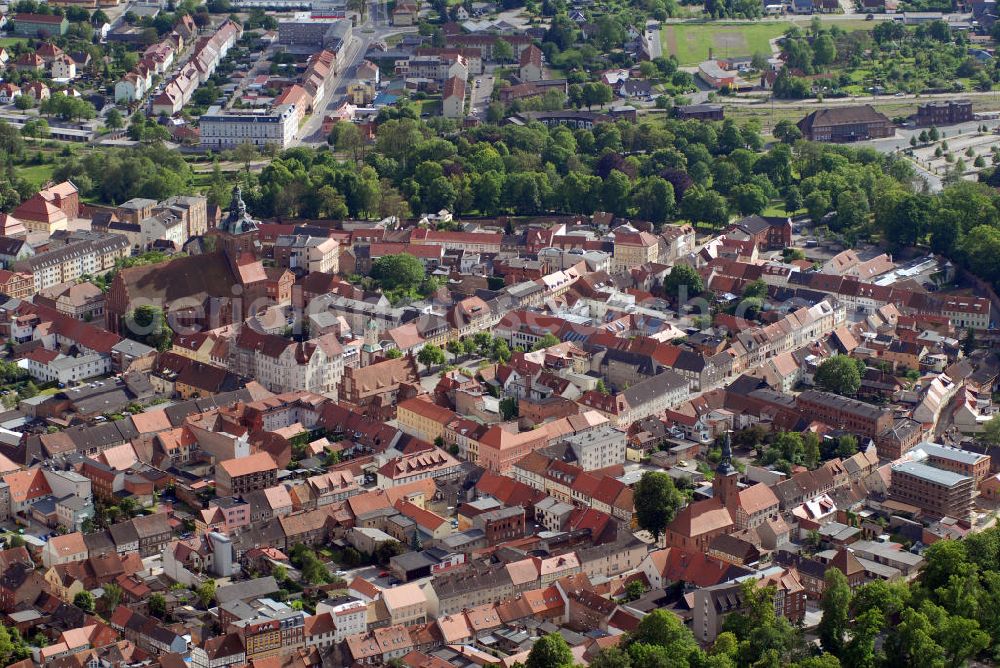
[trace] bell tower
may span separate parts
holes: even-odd
[[[732,465],[731,431],[727,430],[724,435],[722,446],[722,457],[716,469],[716,475],[713,481],[713,495],[721,501],[723,505],[728,507],[738,501],[738,470]]]
[[[255,258],[259,256],[260,241],[258,236],[259,224],[248,212],[246,205],[242,197],[242,189],[238,183],[233,189],[231,201],[228,212],[219,225],[216,232],[219,244],[231,263],[235,266],[242,255],[249,253]]]
[[[362,364],[367,365],[373,363],[375,357],[382,351],[382,347],[380,343],[380,332],[377,324],[374,319],[369,319],[365,326],[364,341],[361,352]]]

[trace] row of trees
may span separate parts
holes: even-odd
[[[86,120],[94,118],[96,114],[93,104],[80,98],[67,96],[64,92],[55,92],[47,99],[43,100],[39,106],[39,111],[43,114],[57,117],[64,120]]]
[[[872,151],[864,153],[841,147],[801,149],[778,145],[763,153],[759,128],[752,123],[741,127],[729,121],[715,124],[667,120],[663,127],[623,122],[599,125],[592,130],[537,126],[480,127],[458,136],[436,129],[409,116],[405,108],[380,124],[374,149],[366,152],[359,137],[346,130],[330,138],[339,150],[375,169],[366,182],[378,186],[378,202],[355,197],[361,205],[385,213],[391,206],[417,212],[447,208],[459,214],[535,214],[544,212],[591,213],[599,209],[660,223],[684,219],[719,227],[733,216],[760,213],[776,198],[783,198],[793,211],[803,206],[803,184],[797,182],[796,162],[803,163],[807,177],[833,171],[856,192],[860,168],[868,166],[872,174],[862,176],[869,182],[881,177],[907,184],[913,177],[908,164]],[[297,195],[294,183],[317,182],[313,165],[327,158],[297,152],[279,157],[280,168],[261,174],[257,197],[263,214],[281,209],[288,214],[309,205],[309,198]],[[809,191],[822,190],[809,202],[815,210],[836,205],[827,189],[837,182],[804,185]],[[841,226],[857,225],[863,219],[868,201],[853,208],[845,195]],[[300,164],[283,164],[291,156]]]

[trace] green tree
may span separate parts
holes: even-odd
[[[311,584],[317,585],[329,582],[331,578],[328,570],[321,560],[311,551],[306,551],[302,560],[301,574],[304,580]]]
[[[958,255],[968,269],[978,276],[995,284],[1000,283],[1000,264],[995,259],[1000,256],[1000,229],[989,225],[978,225],[970,230],[957,245]]]
[[[832,200],[828,192],[821,190],[814,190],[807,195],[804,200],[804,204],[811,220],[818,224],[822,219],[832,208]]]
[[[701,293],[704,288],[701,276],[694,268],[684,264],[675,264],[664,281],[663,289],[666,296],[671,299],[675,297],[684,301]]]
[[[980,439],[990,444],[1000,445],[1000,413],[992,417],[984,426],[982,433],[980,435]]]
[[[768,197],[758,185],[749,183],[737,186],[733,189],[732,194],[734,198],[734,203],[737,210],[741,215],[761,214],[768,204]]]
[[[896,616],[906,605],[909,599],[910,591],[909,586],[904,582],[889,582],[881,580],[876,580],[865,584],[855,590],[852,601],[852,613],[856,620],[871,610],[877,610],[885,619]]]
[[[667,648],[672,656],[687,657],[696,652],[698,647],[693,635],[676,614],[663,609],[658,609],[651,612],[643,618],[630,638],[630,642],[650,645]]]
[[[642,180],[632,192],[632,204],[635,208],[640,218],[658,225],[665,223],[673,211],[675,204],[674,190],[672,184],[658,176],[651,176]]]
[[[51,133],[49,124],[45,119],[39,118],[33,118],[25,122],[21,129],[21,134],[26,137],[41,138],[48,138]]]
[[[665,529],[670,523],[683,502],[683,496],[676,488],[671,478],[666,473],[655,471],[646,471],[636,486],[634,498],[638,525],[653,534],[654,539],[658,539]]]
[[[718,193],[698,186],[690,187],[685,193],[681,201],[680,213],[682,217],[692,222],[703,222],[716,229],[721,228],[729,222],[729,212],[727,203],[724,197]]]
[[[963,340],[962,347],[963,353],[967,356],[971,355],[976,350],[978,346],[973,328],[967,328],[965,336]]]
[[[594,655],[589,664],[589,668],[632,668],[631,660],[629,656],[625,651],[618,647],[613,646],[604,649]]]
[[[604,209],[619,216],[625,215],[630,202],[630,196],[631,184],[629,178],[621,171],[614,169],[610,173],[605,180],[602,186],[602,201]]]
[[[196,588],[196,594],[202,607],[208,608],[215,599],[216,591],[216,579],[208,578]]]
[[[824,66],[833,63],[837,57],[837,51],[835,43],[832,37],[828,33],[824,33],[817,38],[813,44],[813,64],[817,66]]]
[[[814,469],[818,466],[821,456],[820,439],[815,433],[811,431],[802,436],[803,450],[802,459],[805,466],[810,469]]]
[[[857,438],[848,434],[838,437],[837,446],[837,456],[845,459],[850,457],[857,453],[858,449],[858,443]]]
[[[345,567],[350,568],[355,567],[361,564],[363,559],[362,555],[354,547],[347,547],[341,554],[340,564]]]
[[[558,633],[550,633],[537,640],[530,651],[525,664],[525,668],[571,668],[574,664],[574,658],[571,650],[563,637]]]
[[[85,612],[90,613],[94,613],[94,599],[92,594],[88,591],[81,591],[76,594],[74,598],[73,604]]]
[[[512,61],[514,57],[514,52],[510,42],[504,39],[499,39],[494,43],[493,50],[493,57],[497,62],[504,63]]]
[[[745,298],[765,298],[768,293],[768,286],[763,280],[757,279],[749,284],[744,288],[742,296]]]
[[[232,159],[236,162],[243,164],[247,173],[249,175],[251,163],[260,157],[260,153],[257,147],[252,143],[248,141],[244,141],[232,149]]]
[[[852,628],[850,640],[846,644],[842,654],[845,664],[854,668],[876,668],[878,659],[875,644],[885,624],[884,615],[877,609],[870,609],[857,617]]]
[[[386,541],[379,544],[375,551],[374,557],[379,564],[384,566],[388,564],[391,558],[409,551],[407,547],[398,541]]]
[[[17,629],[13,627],[9,627],[5,624],[0,624],[0,664],[5,665],[9,665],[27,658],[31,655],[30,647],[25,643]]]
[[[803,200],[800,191],[797,187],[791,185],[786,192],[784,200],[785,208],[787,213],[793,214],[803,207]]]
[[[814,380],[817,386],[827,391],[847,396],[855,394],[860,387],[862,374],[864,369],[864,363],[846,355],[834,355],[821,363],[815,374]]]
[[[944,651],[934,638],[935,629],[924,613],[908,607],[900,614],[900,622],[891,627],[884,643],[886,657],[890,665],[905,665],[944,666]]]
[[[937,630],[937,639],[944,652],[948,668],[958,668],[966,663],[970,659],[989,647],[991,640],[989,635],[981,629],[977,621],[957,615],[947,615],[943,616],[943,622]]]
[[[148,600],[148,608],[150,615],[162,620],[165,618],[166,612],[166,599],[161,593],[153,593]]]
[[[641,580],[635,579],[628,583],[625,588],[625,599],[628,601],[634,601],[641,597],[646,592],[646,588]]]
[[[9,158],[18,158],[23,154],[24,142],[20,134],[15,127],[5,121],[0,121],[0,155]]]
[[[109,129],[116,130],[124,127],[124,120],[121,113],[117,109],[113,108],[105,115],[105,124]]]
[[[546,332],[546,334],[539,339],[532,347],[533,352],[534,351],[546,349],[553,346],[558,345],[562,342],[560,339],[550,332]]]
[[[494,361],[502,363],[507,363],[510,359],[511,355],[511,351],[506,340],[498,338],[496,338],[492,341],[490,353],[490,358]]]
[[[845,576],[838,568],[828,568],[825,575],[825,585],[821,605],[823,613],[818,629],[818,634],[824,649],[839,657],[844,649],[844,641],[849,623],[849,611],[851,600],[851,589]]]
[[[588,82],[583,85],[582,92],[583,103],[590,109],[595,105],[603,105],[612,101],[614,97],[613,89],[605,83]]]
[[[432,344],[427,344],[421,349],[417,355],[417,360],[422,364],[429,369],[436,365],[443,365],[446,361],[446,357],[444,351],[436,345]]]
[[[803,136],[801,131],[793,121],[786,119],[782,119],[776,123],[772,132],[773,136],[780,141],[787,144],[793,144]]]
[[[797,642],[797,631],[786,618],[776,616],[774,605],[775,586],[760,587],[754,580],[742,582],[741,595],[744,604],[742,609],[729,615],[723,623],[723,630],[731,632],[740,640],[737,659],[737,665],[779,666],[782,658],[788,655]],[[766,658],[765,662],[757,663]]]
[[[168,324],[164,313],[161,308],[151,305],[141,305],[131,312],[126,319],[126,325],[133,338],[162,351],[168,350],[171,346],[173,333]]]
[[[388,359],[398,359],[402,357],[403,353],[397,348],[392,348],[385,352],[385,357]]]
[[[102,588],[104,592],[102,599],[106,610],[110,614],[118,606],[122,599],[123,592],[120,586],[116,583],[112,582],[102,584]]]
[[[377,259],[372,265],[371,275],[380,285],[385,292],[401,288],[411,288],[421,284],[425,276],[424,265],[415,257],[406,253],[387,255]]]
[[[519,416],[519,405],[517,399],[514,397],[506,397],[499,402],[500,411],[502,419],[506,421],[514,419]]]

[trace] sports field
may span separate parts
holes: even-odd
[[[660,35],[664,55],[674,54],[682,66],[693,66],[709,58],[709,48],[713,49],[713,57],[720,58],[750,56],[757,52],[771,55],[769,40],[782,36],[794,23],[788,21],[766,19],[752,23],[700,22],[665,24],[661,27]],[[848,19],[828,22],[849,31],[854,30],[871,30],[875,22]],[[808,29],[808,23],[798,22],[799,27],[804,30]]]

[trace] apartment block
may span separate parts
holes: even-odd
[[[218,106],[213,106],[200,119],[200,146],[207,149],[222,150],[235,147],[246,142],[262,147],[271,144],[281,149],[287,148],[293,140],[297,129],[295,105],[280,105],[271,110],[243,109],[224,110]]]
[[[61,283],[74,282],[85,274],[94,275],[103,273],[113,268],[116,260],[127,256],[131,249],[128,241],[124,236],[88,232],[84,233],[76,232],[62,245],[56,245],[51,249],[15,263],[12,270],[32,275],[35,293]]]
[[[961,520],[969,520],[972,516],[973,499],[975,495],[975,483],[973,478],[916,462],[908,462],[892,466],[890,493],[893,498],[918,507],[929,515],[952,517]]]

